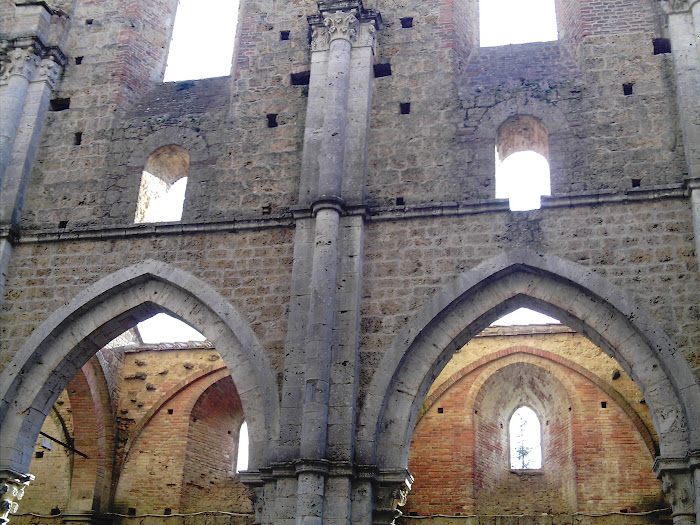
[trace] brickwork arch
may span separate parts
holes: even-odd
[[[229,375],[228,369],[224,366],[216,367],[212,367],[199,371],[186,379],[176,384],[158,399],[148,411],[138,422],[131,431],[124,449],[124,457],[121,464],[126,464],[134,444],[139,438],[145,428],[149,423],[168,403],[185,390],[192,388],[195,384],[197,389],[193,390],[198,394],[192,397],[188,405],[184,407],[185,412],[189,412],[199,396],[208,388],[213,384]]]
[[[463,274],[436,294],[433,298],[393,340],[373,377],[360,418],[358,433],[358,461],[364,463],[376,462],[380,469],[406,469],[411,438],[421,406],[432,383],[454,352],[499,317],[520,307],[530,307],[560,320],[588,338],[617,360],[639,387],[651,409],[653,423],[659,437],[661,455],[668,457],[683,457],[700,444],[699,419],[695,408],[700,400],[700,392],[688,364],[655,320],[635,303],[633,299],[601,277],[569,261],[520,248],[496,257]]]
[[[632,409],[619,403],[622,396],[609,396],[610,386],[586,369],[586,375],[567,365],[568,359],[549,359],[551,353],[519,345],[488,354],[477,366],[468,365],[444,382],[450,385],[430,396],[434,402],[421,417],[412,439],[409,468],[415,479],[404,512],[417,511],[418,515],[451,514],[501,514],[540,513],[556,508],[558,512],[606,512],[634,506],[649,511],[660,503],[660,484],[648,467],[655,456],[654,449],[649,447]],[[523,405],[531,407],[541,420],[543,465],[535,475],[512,472],[508,459],[508,425],[514,409]],[[618,467],[606,472],[607,464]]]
[[[74,454],[71,472],[71,497],[67,511],[73,512],[104,512],[109,506],[113,463],[111,459],[114,454],[114,421],[112,416],[108,388],[101,368],[97,359],[93,357],[70,382],[68,390],[74,425],[74,447],[86,454],[87,458]]]
[[[250,431],[250,466],[255,468],[270,461],[279,437],[279,402],[276,385],[267,355],[247,322],[240,313],[206,283],[183,271],[161,262],[149,260],[118,271],[90,286],[56,311],[30,335],[21,349],[0,375],[2,404],[0,408],[0,467],[17,472],[27,472],[32,455],[34,441],[46,416],[60,393],[83,364],[113,338],[142,320],[159,312],[166,312],[195,326],[213,343],[227,365],[239,393]]]
[[[169,389],[138,422],[131,432],[118,473],[119,478],[115,485],[114,507],[117,512],[126,513],[128,508],[136,508],[139,513],[162,513],[166,507],[175,512],[192,511],[191,495],[200,483],[200,475],[213,479],[205,484],[211,493],[202,498],[203,508],[196,510],[226,509],[229,502],[214,502],[214,496],[230,490],[238,495],[233,510],[247,511],[248,497],[239,497],[243,490],[238,480],[232,481],[230,471],[222,472],[222,464],[226,463],[223,452],[226,448],[223,441],[237,436],[226,435],[226,429],[233,431],[243,417],[239,396],[226,368],[219,367],[199,371]],[[219,393],[218,401],[210,402],[205,411],[194,409],[213,392]],[[200,432],[209,430],[220,433],[217,440]],[[212,465],[218,466],[216,474],[212,476]],[[197,426],[199,432],[193,432],[193,426]],[[244,507],[239,507],[242,499]]]
[[[625,398],[621,395],[617,391],[594,374],[584,367],[566,358],[544,350],[527,346],[518,345],[483,357],[471,363],[455,373],[446,380],[427,397],[419,413],[418,422],[426,411],[428,411],[447,390],[459,381],[476,370],[500,361],[509,362],[504,358],[517,356],[520,362],[526,355],[536,363],[540,360],[532,358],[539,358],[559,364],[582,376],[595,385],[613,399],[629,418],[642,437],[653,458],[658,454],[658,445],[651,431]],[[486,379],[480,377],[470,391],[476,392]],[[574,388],[567,386],[571,392]]]

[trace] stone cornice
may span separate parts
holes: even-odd
[[[18,231],[6,225],[0,225],[0,239],[6,239],[15,244],[92,240],[107,240],[123,238],[208,233],[221,233],[294,227],[296,221],[313,218],[313,211],[310,205],[293,207],[287,213],[259,218],[243,218],[224,221],[126,224],[106,226],[95,225],[60,228],[49,228]],[[344,210],[344,216],[357,216],[369,221],[391,221],[442,216],[448,217],[490,213],[501,213],[509,211],[508,201],[503,198],[471,202],[438,202],[410,205],[382,206],[370,206],[362,204],[346,204]],[[692,179],[680,184],[622,191],[603,191],[542,198],[542,209],[529,212],[515,212],[524,219],[531,215],[546,213],[547,209],[609,204],[613,205],[663,200],[688,198],[692,189],[700,189],[700,180]]]

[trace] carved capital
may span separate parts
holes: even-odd
[[[393,525],[395,519],[401,516],[402,512],[397,508],[404,505],[414,479],[412,475],[406,470],[391,472],[380,472],[375,479],[374,492],[374,502],[373,525]]]
[[[354,9],[348,12],[342,11],[338,11],[329,14],[325,14],[323,23],[327,30],[330,42],[337,39],[342,39],[350,41],[354,40],[357,34],[357,29],[359,21],[356,15],[358,12]]]
[[[692,477],[690,472],[686,471],[667,471],[662,473],[661,477],[662,481],[662,490],[666,495],[672,508],[672,516],[675,522],[679,516],[686,516],[690,518],[694,521],[695,512],[694,507],[694,495]]]
[[[362,21],[359,26],[358,34],[356,43],[356,47],[374,47],[376,41],[377,25],[375,20],[371,20],[367,21]]]
[[[51,56],[52,57],[43,58],[40,62],[35,76],[34,81],[47,82],[52,91],[54,89],[62,68],[61,64],[58,63],[55,58]]]
[[[320,51],[327,50],[333,40],[342,39],[349,41],[356,47],[374,46],[376,38],[376,33],[382,26],[381,14],[371,9],[364,9],[363,5],[361,0],[322,0],[318,4],[320,14],[309,16],[308,21],[312,29],[311,42],[311,51]]]
[[[16,47],[8,52],[2,68],[2,73],[0,81],[5,82],[12,76],[21,76],[29,80],[39,63],[39,56],[34,47],[24,48]]]
[[[330,35],[327,28],[321,25],[317,25],[312,28],[311,49],[313,51],[323,51],[328,49],[330,44]]]
[[[19,504],[18,503],[22,498],[24,494],[24,490],[34,478],[30,475],[22,475],[7,471],[0,471],[0,525],[8,523],[9,519],[9,515],[17,512]]]
[[[659,0],[661,6],[665,13],[669,14],[674,13],[685,12],[689,11],[691,7],[695,2],[692,0]]]
[[[662,489],[672,507],[672,516],[674,525],[695,525],[695,495],[693,479],[693,472],[695,468],[696,454],[690,454],[685,457],[656,457],[653,469],[657,476],[662,482]]]

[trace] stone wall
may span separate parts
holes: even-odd
[[[175,312],[217,343],[250,424],[254,467],[245,477],[259,523],[390,523],[411,478],[406,471],[411,434],[432,383],[455,352],[498,315],[515,306],[530,306],[559,315],[618,359],[644,393],[650,412],[630,401],[631,411],[606,409],[616,423],[638,418],[648,435],[635,422],[623,439],[636,450],[624,459],[638,471],[659,448],[655,474],[663,478],[677,521],[689,520],[697,505],[688,499],[691,463],[700,448],[700,384],[700,333],[698,143],[696,48],[700,11],[684,0],[556,0],[560,39],[494,48],[478,47],[478,0],[345,0],[242,0],[230,77],[161,84],[177,2],[173,0],[40,3],[0,0],[0,113],[8,116],[0,125],[0,475],[26,473],[41,423],[70,379],[108,341],[159,310]],[[115,478],[97,468],[94,508],[131,509],[132,489],[149,491],[163,501],[143,508],[159,515],[183,507],[180,483],[158,490],[166,470],[183,479],[187,446],[168,432],[223,435],[217,424],[192,426],[191,410],[209,385],[199,380],[182,386],[182,396],[160,399],[189,376],[178,356],[174,371],[156,377],[118,353],[105,352],[100,358],[106,372],[98,406],[112,406],[118,418],[114,442]],[[495,148],[500,125],[520,115],[537,119],[547,137],[553,191],[538,211],[514,212],[494,195]],[[168,144],[185,149],[191,159],[182,221],[134,224],[143,169],[151,153]],[[573,436],[557,468],[569,474],[567,484],[543,476],[542,495],[559,488],[561,511],[590,508],[606,490],[595,476],[572,481],[585,430],[563,404],[552,414],[553,436]],[[600,392],[624,383],[573,376],[556,362],[537,376],[541,389],[600,402]],[[223,462],[209,465],[217,502],[224,497]],[[492,407],[493,419],[475,422],[474,433],[499,434],[492,421],[504,415]],[[487,476],[484,491],[499,492],[493,465],[473,465]],[[619,486],[605,505],[629,508],[630,493]],[[203,353],[194,365],[203,375],[209,365]],[[193,489],[186,506],[201,507]],[[632,480],[647,497],[647,480]],[[594,366],[571,353],[575,366]],[[110,436],[105,417],[97,431]]]

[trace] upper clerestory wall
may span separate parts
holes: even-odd
[[[374,63],[391,64],[391,75],[374,79],[370,134],[367,200],[372,207],[394,205],[399,197],[408,205],[451,201],[470,203],[495,199],[494,152],[497,128],[516,113],[535,116],[548,127],[553,194],[611,191],[682,184],[685,167],[670,54],[654,55],[651,39],[663,36],[663,18],[651,0],[599,1],[558,0],[560,37],[559,41],[490,48],[477,48],[477,1],[387,1],[365,3],[383,14]],[[23,228],[54,228],[65,220],[71,226],[133,224],[140,174],[135,151],[159,134],[188,150],[187,141],[195,141],[203,153],[190,171],[201,183],[189,185],[183,220],[204,221],[286,214],[297,202],[308,88],[291,83],[291,74],[310,70],[308,15],[317,12],[315,0],[291,3],[243,2],[231,78],[161,85],[153,80],[164,62],[165,47],[143,49],[139,43],[164,41],[171,28],[139,22],[148,13],[111,1],[99,6],[79,1],[68,48],[70,60],[56,96],[71,98],[70,110],[49,113],[23,216]],[[131,57],[139,64],[122,71],[125,57]],[[634,94],[625,96],[622,84],[632,84]],[[402,27],[401,18],[412,18],[412,27]],[[267,115],[275,115],[277,127],[270,127]],[[410,102],[410,114],[402,114],[400,107]],[[75,133],[82,132],[82,144],[75,145]],[[281,31],[289,31],[289,40],[282,40]]]

